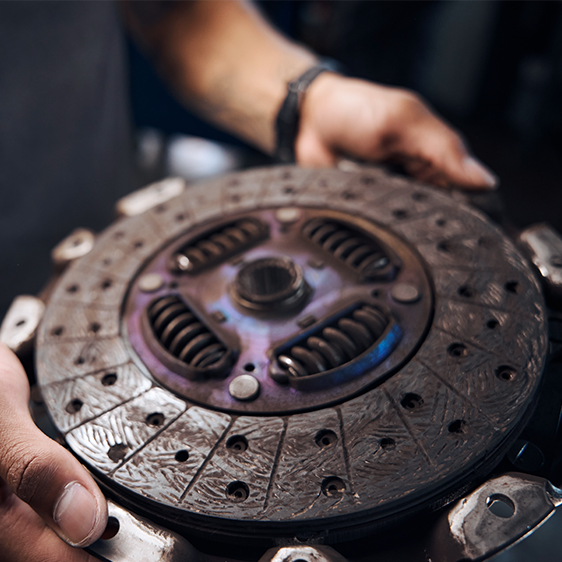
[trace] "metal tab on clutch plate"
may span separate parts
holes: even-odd
[[[376,537],[440,508],[481,484],[517,437],[532,412],[547,354],[547,327],[541,290],[529,266],[509,239],[478,212],[439,191],[368,168],[353,172],[276,167],[239,173],[189,187],[184,193],[139,215],[121,218],[98,237],[91,252],[69,265],[53,291],[36,338],[37,377],[52,420],[74,454],[93,472],[108,495],[128,510],[188,539],[204,557],[229,551],[227,558],[241,560],[280,560],[275,547],[317,552],[315,559],[341,560],[339,545]],[[104,546],[104,559],[113,560]]]

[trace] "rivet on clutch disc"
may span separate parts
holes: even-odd
[[[408,284],[403,283],[399,283],[394,285],[391,289],[391,295],[394,300],[401,303],[406,304],[410,304],[418,301],[421,297],[419,290],[415,286]]]
[[[302,211],[297,208],[291,207],[289,208],[284,208],[278,209],[275,216],[278,221],[283,224],[289,224],[298,221],[302,214]]]
[[[229,385],[229,391],[231,396],[236,399],[242,401],[254,400],[258,395],[260,390],[260,385],[258,380],[253,376],[244,374],[236,377]]]
[[[154,292],[160,289],[164,285],[164,280],[160,274],[156,273],[149,273],[139,278],[139,289],[146,293]]]

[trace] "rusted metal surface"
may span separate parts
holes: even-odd
[[[560,490],[553,487],[544,479],[517,473],[510,473],[491,479],[449,508],[435,527],[428,548],[431,559],[437,562],[447,562],[460,560],[473,561],[484,559],[512,545],[549,518],[560,503]]]
[[[70,447],[110,489],[125,495],[139,510],[164,516],[183,529],[227,540],[290,540],[299,535],[309,541],[331,543],[371,533],[377,525],[420,509],[444,505],[487,474],[517,436],[534,403],[547,352],[546,318],[540,287],[515,245],[479,213],[432,189],[370,169],[346,172],[279,167],[235,174],[187,189],[184,193],[138,215],[122,218],[99,236],[91,252],[71,264],[55,288],[38,334],[37,373],[47,407]],[[188,376],[163,357],[177,348],[189,359],[188,345],[199,346],[208,340],[176,340],[169,318],[167,337],[140,328],[152,303],[173,294],[201,325],[231,352],[228,368],[207,376],[204,367]],[[232,295],[240,270],[263,258],[288,259],[299,267],[311,293],[286,311],[251,310]],[[171,267],[172,257],[208,232],[227,235],[218,227],[246,218],[268,224],[269,235],[194,272]],[[328,343],[343,353],[345,345],[330,339],[329,327],[353,339],[340,322],[347,313],[352,322],[355,304],[379,311],[387,323],[366,349],[330,365]],[[239,399],[230,391],[232,382],[242,375],[254,377],[260,388],[251,399]],[[321,362],[318,372],[303,373],[280,356],[303,361],[299,346]],[[322,219],[335,243],[318,245],[310,221]],[[148,292],[141,281],[156,273],[163,282]],[[342,244],[355,245],[357,259],[349,259]],[[313,385],[300,384],[311,376],[324,382]],[[396,326],[394,345],[384,338]]]
[[[548,297],[551,299],[551,305],[558,309],[562,306],[562,237],[553,228],[546,224],[538,224],[528,228],[521,233],[518,238],[520,244],[529,257],[543,279]]]
[[[139,562],[202,562],[206,559],[185,539],[179,535],[159,526],[148,520],[133,514],[112,502],[108,502],[109,524],[103,537],[87,549],[102,560],[112,562],[128,562],[132,560]]]
[[[55,270],[60,272],[71,262],[89,253],[93,247],[95,242],[95,236],[93,232],[87,229],[79,228],[74,231],[53,248],[51,255]]]
[[[17,354],[20,355],[30,350],[38,327],[44,314],[45,306],[42,300],[36,297],[29,295],[20,295],[14,299],[0,326],[0,341]]]

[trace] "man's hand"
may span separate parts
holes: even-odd
[[[146,3],[125,2],[125,11],[130,27],[156,60],[179,96],[211,121],[270,153],[275,151],[275,120],[287,91],[287,84],[317,62],[313,54],[287,40],[266,23],[251,3],[241,0],[211,2],[203,1],[170,3],[170,11],[160,19],[139,17],[139,7],[146,8]],[[295,149],[299,165],[331,166],[342,156],[371,161],[389,161],[401,163],[409,173],[422,180],[441,186],[458,185],[475,189],[489,189],[495,185],[495,178],[480,164],[469,156],[459,136],[433,114],[415,94],[325,72],[314,80],[304,97],[301,113],[301,127]]]
[[[87,546],[99,537],[107,525],[107,506],[103,496],[92,478],[72,455],[46,436],[34,424],[28,411],[29,388],[25,372],[14,354],[4,345],[0,344],[0,465],[0,559],[5,562],[96,562],[85,551],[71,546]]]
[[[316,166],[333,166],[340,155],[370,161],[387,161],[402,164],[408,173],[421,180],[443,187],[454,185],[477,189],[495,188],[496,182],[494,176],[481,164],[469,155],[459,135],[433,114],[417,95],[404,90],[390,88],[355,79],[350,79],[325,72],[313,82],[306,93],[301,110],[301,124],[296,146],[298,164]]]

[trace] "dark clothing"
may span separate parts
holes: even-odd
[[[50,275],[50,249],[76,227],[103,228],[112,218],[114,201],[133,187],[130,113],[124,42],[116,3],[103,1],[55,2],[0,1],[0,315],[16,294],[37,293]]]

